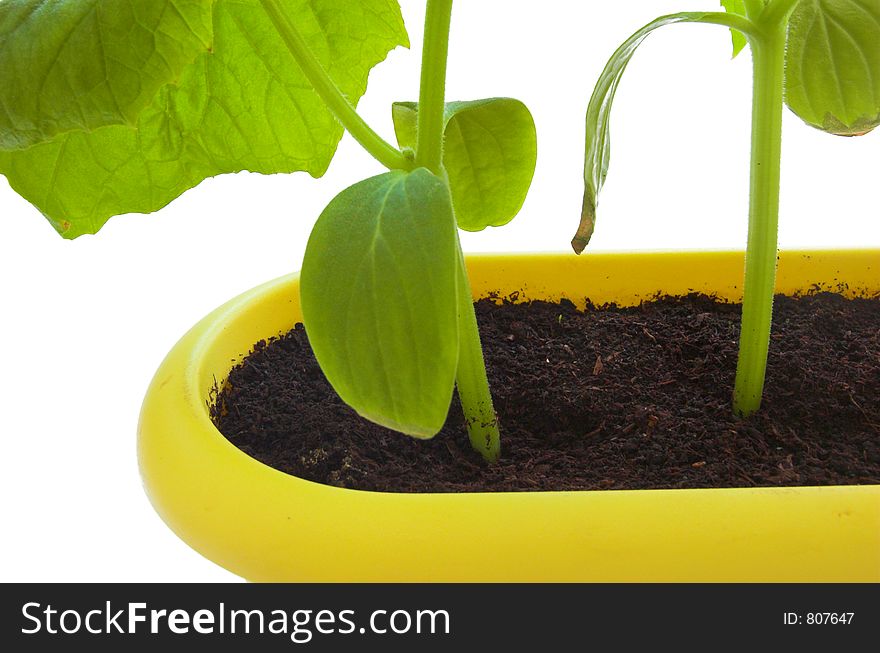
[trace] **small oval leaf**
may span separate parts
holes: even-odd
[[[458,227],[468,231],[480,231],[489,226],[501,226],[511,221],[521,209],[533,178],[537,156],[537,138],[533,119],[527,107],[520,101],[509,98],[494,98],[474,101],[447,103],[445,110],[445,134],[443,164],[447,172]],[[417,103],[394,103],[392,113],[398,142],[401,147],[414,147],[416,139]]]
[[[447,183],[423,168],[408,173],[397,171],[370,178],[345,190],[330,202],[316,223],[306,249],[301,276],[301,301],[306,331],[319,364],[339,396],[362,416],[379,424],[419,438],[430,438],[442,428],[449,410],[458,362],[457,275],[457,237]]]
[[[791,110],[810,125],[835,135],[852,136],[865,134],[880,124],[880,0],[801,0],[791,18],[788,33],[786,60],[786,102]]]

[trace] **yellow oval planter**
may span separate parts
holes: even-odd
[[[159,368],[146,396],[140,420],[138,452],[142,476],[151,501],[165,522],[195,550],[236,574],[257,581],[880,581],[880,486],[749,489],[426,494],[375,493],[329,487],[281,473],[245,455],[226,440],[208,419],[207,402],[212,387],[260,339],[286,332],[299,318],[297,276],[288,276],[251,290],[211,313],[182,338]],[[739,300],[744,256],[736,252],[695,253],[486,256],[468,258],[476,297],[493,292],[533,299],[635,303],[658,292],[678,294],[694,290]],[[880,292],[880,251],[791,252],[781,255],[777,290],[789,293],[820,287],[851,294]]]

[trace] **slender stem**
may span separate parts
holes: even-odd
[[[496,461],[500,454],[500,438],[498,424],[491,397],[469,279],[459,239],[458,244],[458,285],[459,356],[456,384],[472,447],[490,463]],[[427,0],[419,102],[417,143],[415,158],[416,165],[425,167],[445,179],[446,174],[442,164],[442,152],[444,125],[445,85],[452,0]]]
[[[451,20],[452,0],[427,0],[419,98],[417,143],[416,150],[416,165],[425,167],[439,175],[442,162],[442,148],[444,127],[445,89],[449,33]]]
[[[333,81],[300,34],[281,8],[277,0],[261,0],[262,6],[290,52],[319,97],[342,125],[372,156],[389,169],[412,169],[412,164],[400,151],[381,138],[361,117]]]
[[[762,21],[762,34],[750,39],[754,70],[749,230],[746,256],[743,307],[739,353],[733,401],[734,412],[746,417],[760,409],[769,345],[776,271],[783,95],[784,59],[786,36],[786,20],[770,27]]]
[[[459,361],[456,379],[458,393],[467,425],[471,446],[489,462],[495,462],[500,454],[500,437],[498,421],[491,397],[470,285],[462,251],[459,243],[459,260],[460,270],[458,287],[459,303]]]

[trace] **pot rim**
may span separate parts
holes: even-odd
[[[275,292],[299,281],[299,272],[293,272],[266,282],[240,294],[224,304],[194,326],[193,330],[204,324],[199,337],[191,348],[193,359],[202,360],[206,351],[210,349],[226,329],[224,318],[235,315],[244,310],[261,296]],[[591,255],[597,258],[628,256],[675,257],[688,254],[709,255],[745,255],[744,250],[735,248],[718,248],[714,249],[696,249],[618,250],[597,252]],[[823,486],[798,485],[794,486],[770,486],[719,488],[682,488],[586,490],[560,490],[526,491],[530,494],[570,492],[701,492],[718,490],[735,491],[767,490],[797,487],[866,487],[865,485]],[[537,260],[568,257],[568,253],[550,252],[533,252],[515,253],[482,252],[466,255],[469,262],[479,260],[484,262],[505,261],[512,257]],[[880,268],[880,249],[866,248],[848,248],[823,250],[801,249],[785,250],[784,254],[790,256],[794,255],[806,257],[846,254],[876,254]],[[278,472],[274,467],[253,458],[228,441],[216,428],[206,408],[202,413],[219,437],[230,445],[234,453],[245,460],[254,461],[266,469]],[[320,487],[347,492],[380,493],[375,491],[332,486],[281,472],[285,476],[289,476]],[[187,367],[187,384],[195,388],[200,387],[199,367],[192,365]],[[485,491],[456,493],[430,492],[416,493],[420,495],[475,494],[507,494],[518,495],[523,492],[509,491]],[[403,492],[380,492],[384,494],[414,494]],[[851,291],[858,294],[861,290],[854,286]],[[225,378],[218,381],[218,386],[225,382]],[[241,354],[243,359],[250,351]]]
[[[279,317],[281,310],[261,311],[271,324],[252,315],[262,305],[285,305],[298,311],[297,297],[289,295],[298,283],[298,273],[267,282],[238,296],[206,316],[175,345],[153,379],[142,409],[138,445],[140,468],[149,497],[162,518],[193,548],[229,569],[256,580],[401,580],[424,579],[463,580],[616,580],[664,580],[671,576],[650,571],[633,556],[639,521],[653,534],[645,540],[678,570],[673,579],[707,579],[722,580],[729,577],[718,569],[732,554],[725,538],[739,541],[739,553],[749,550],[730,579],[802,579],[808,556],[793,566],[778,556],[768,556],[782,565],[783,574],[774,577],[769,569],[752,570],[758,554],[740,541],[742,537],[762,533],[780,550],[793,533],[812,539],[814,551],[841,551],[840,546],[857,547],[853,562],[839,561],[826,570],[814,569],[812,578],[838,580],[880,576],[880,485],[439,493],[380,492],[335,487],[289,475],[256,460],[234,446],[212,424],[205,401],[218,369],[228,370],[260,339],[251,332],[281,334],[299,319]],[[540,270],[554,268],[557,278],[572,269],[632,271],[633,266],[661,269],[698,268],[730,275],[741,266],[742,250],[702,250],[691,252],[594,253],[578,259],[572,255],[535,253],[468,256],[476,297],[486,294],[485,276],[535,272],[538,281],[530,288],[517,282],[510,287],[528,297],[540,291]],[[880,292],[876,271],[880,268],[880,249],[799,250],[780,253],[780,268],[813,266],[849,294]],[[550,539],[576,561],[572,538],[626,550],[615,556],[610,576],[590,565],[568,575],[568,564],[543,566],[536,576],[519,569],[541,546],[539,540]],[[506,534],[530,555],[508,554],[505,571],[474,568],[465,556],[447,554],[436,542],[451,538],[461,545],[494,537],[495,533]],[[413,571],[418,555],[403,566],[410,571],[402,575],[394,559],[380,549],[384,531],[395,532],[399,545],[420,547],[436,557],[436,564]],[[304,560],[292,562],[236,531],[236,525],[224,523],[223,515],[233,513],[247,527],[303,552]],[[668,546],[685,538],[691,542],[687,552],[693,557],[693,542],[704,540],[727,553],[696,569]],[[572,524],[588,514],[614,535],[601,543],[596,532]],[[446,518],[454,533],[448,533],[424,516],[421,505]],[[527,518],[545,530],[546,538],[508,522]],[[299,532],[282,523],[282,514],[312,530]],[[711,532],[701,535],[687,521],[692,514]],[[734,281],[718,294],[735,296],[738,284]],[[720,506],[730,512],[729,518],[712,516]],[[339,538],[358,537],[357,546],[338,542]],[[238,344],[218,348],[218,343],[237,338]],[[371,571],[358,566],[361,561],[372,561]],[[657,285],[649,273],[640,282]],[[258,507],[276,499],[285,505]],[[422,534],[407,533],[410,528],[422,528]],[[326,568],[329,551],[335,567]],[[847,289],[840,285],[840,278],[851,281]],[[652,295],[636,292],[630,300]],[[629,527],[614,526],[623,517]],[[781,274],[782,291],[789,281]],[[191,436],[179,439],[180,428]]]

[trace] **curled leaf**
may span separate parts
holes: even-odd
[[[575,253],[581,253],[588,244],[593,233],[596,221],[596,211],[599,194],[606,179],[610,160],[610,114],[617,89],[626,68],[639,45],[656,29],[675,23],[693,22],[730,25],[731,19],[722,13],[706,12],[688,12],[660,17],[637,31],[618,48],[607,63],[596,84],[588,106],[586,117],[586,140],[584,174],[585,186],[579,227],[571,243]]]
[[[582,206],[580,222],[576,233],[571,242],[572,247],[576,254],[582,253],[589,243],[595,230],[596,206],[596,199],[588,188],[584,194]]]

